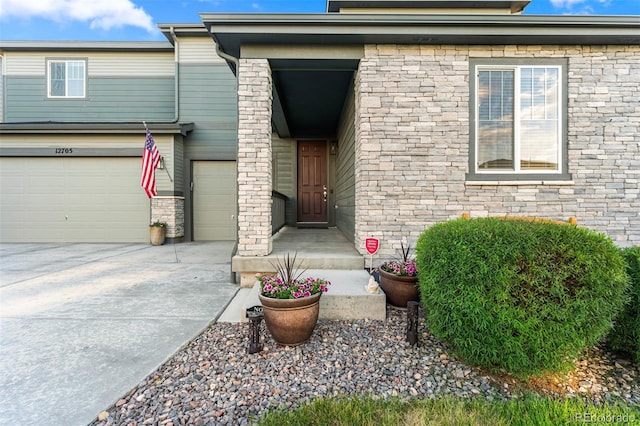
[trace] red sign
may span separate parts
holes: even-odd
[[[365,241],[365,247],[367,251],[370,255],[372,255],[376,253],[379,247],[379,240],[375,238],[366,238]]]

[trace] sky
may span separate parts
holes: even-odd
[[[153,41],[166,40],[156,26],[160,23],[201,23],[199,13],[323,13],[326,9],[326,0],[0,0],[0,40],[48,40],[107,41]],[[533,0],[525,10],[526,15],[635,15],[640,21],[640,0]]]

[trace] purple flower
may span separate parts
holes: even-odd
[[[402,261],[390,261],[383,263],[380,267],[380,269],[393,274],[400,276],[406,276],[413,277],[418,275],[417,267],[415,261],[411,260],[406,262]]]
[[[302,278],[290,283],[285,282],[280,276],[268,275],[262,275],[258,274],[257,277],[261,287],[261,295],[281,299],[296,299],[304,297],[309,297],[319,293],[328,291],[328,287],[331,283],[325,279],[309,277]]]

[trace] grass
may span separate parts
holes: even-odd
[[[343,425],[364,426],[416,426],[420,425],[457,426],[515,425],[530,426],[554,426],[588,424],[592,425],[619,424],[629,425],[640,424],[640,407],[627,405],[623,403],[588,404],[579,399],[550,399],[531,395],[523,398],[506,401],[492,401],[481,399],[467,399],[451,397],[404,402],[397,398],[387,399],[377,399],[361,397],[351,398],[318,399],[295,410],[278,409],[270,412],[258,421],[260,426],[310,426],[314,425],[339,426]]]

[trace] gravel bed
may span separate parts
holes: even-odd
[[[588,350],[570,375],[524,384],[507,376],[489,374],[478,368],[469,367],[448,354],[446,346],[430,335],[421,312],[418,345],[412,346],[405,342],[406,312],[388,307],[387,321],[319,321],[310,341],[298,347],[283,347],[275,344],[264,327],[262,331],[263,351],[253,355],[247,354],[249,324],[216,323],[211,326],[111,407],[99,415],[92,425],[248,425],[270,409],[277,407],[294,408],[314,398],[347,395],[369,395],[374,397],[427,398],[444,395],[479,397],[492,400],[519,397],[527,389],[535,388],[540,394],[583,397],[596,402],[621,399],[633,405],[640,405],[640,367],[598,349]]]

